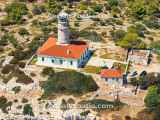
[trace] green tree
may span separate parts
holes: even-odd
[[[32,108],[30,104],[26,104],[23,109],[23,114],[26,115],[34,116],[34,114],[32,110]]]
[[[145,100],[145,104],[148,109],[152,111],[155,111],[159,105],[160,103],[160,95],[158,94],[158,90],[157,86],[150,86],[148,90],[147,97],[146,95],[144,102]]]

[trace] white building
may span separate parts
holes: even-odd
[[[103,80],[104,80],[108,83],[106,84],[113,85],[123,85],[123,74],[121,70],[115,69],[103,69],[100,74]]]
[[[69,25],[68,14],[61,12],[58,16],[58,42],[55,37],[52,36],[48,38],[48,40],[38,49],[37,54],[38,58],[37,63],[38,65],[42,65],[51,67],[68,68],[75,68],[82,67],[90,57],[89,47],[87,43],[82,41],[71,41],[69,38]]]

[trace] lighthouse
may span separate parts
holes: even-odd
[[[38,59],[36,64],[38,65],[42,65],[50,67],[63,68],[67,68],[76,69],[82,67],[83,67],[90,57],[90,53],[89,46],[87,43],[88,42],[80,41],[74,41],[74,42],[69,39],[69,33],[70,35],[69,28],[69,16],[68,14],[64,12],[60,12],[57,18],[58,20],[58,39],[53,36],[50,36],[42,46],[38,49],[36,54],[37,54]]]
[[[59,13],[58,18],[58,44],[68,44],[69,42],[69,22],[68,18],[69,20],[68,14],[62,11],[62,12]]]

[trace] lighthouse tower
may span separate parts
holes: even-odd
[[[68,44],[69,42],[69,25],[68,14],[62,11],[62,12],[59,13],[58,18],[58,43],[61,44]]]

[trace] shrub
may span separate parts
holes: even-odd
[[[16,23],[20,23],[21,21],[22,16],[27,14],[28,12],[28,10],[26,4],[19,2],[14,2],[12,3],[7,5],[5,9],[8,14],[8,18],[11,22],[12,21]]]
[[[35,15],[39,15],[44,12],[46,12],[46,10],[44,6],[34,6],[33,10],[32,8],[32,13]]]
[[[25,62],[18,62],[19,67],[21,68],[25,68]]]
[[[95,4],[97,5],[93,5],[92,8],[94,12],[100,12],[98,13],[102,12],[103,8],[103,6],[99,4]]]
[[[124,37],[126,34],[127,33],[123,30],[114,30],[116,31],[111,31],[111,35],[113,40],[119,40],[123,38],[124,38]]]
[[[8,102],[7,98],[6,98],[3,96],[1,96],[0,99],[0,108],[4,113],[8,113],[6,109],[8,109],[6,108],[12,105],[12,102]]]
[[[28,101],[28,99],[24,98],[22,99],[22,103],[27,103]]]
[[[32,78],[31,78],[22,71],[18,69],[16,69],[15,73],[14,73],[17,78],[16,82],[19,83],[28,84],[33,83],[33,82]]]
[[[11,67],[14,67],[10,65],[6,65],[2,68],[2,72],[1,70],[2,74],[9,74],[9,72],[10,72],[14,69]]]
[[[160,100],[160,97],[158,93],[158,88],[155,86],[150,86],[148,91],[147,96],[146,95],[144,102],[145,100],[145,104],[148,109],[152,111],[154,111],[158,108],[157,107],[160,103],[159,98]]]
[[[15,48],[21,48],[21,47],[18,43],[16,39],[13,34],[9,33],[7,33],[3,35],[1,39],[3,40],[1,41],[7,41],[11,43]]]
[[[118,0],[109,0],[107,1],[108,3],[111,7],[114,6],[118,6],[119,3]]]
[[[15,87],[11,90],[15,92],[15,94],[16,94],[20,92],[21,91],[21,87],[19,86],[17,86]]]
[[[160,24],[157,18],[151,17],[153,18],[145,19],[143,22],[148,28],[153,29],[160,29]]]
[[[42,75],[47,76],[45,75],[50,75],[51,76],[55,74],[55,70],[54,72],[53,68],[49,67],[47,67],[43,69],[42,74]]]
[[[116,41],[116,44],[124,48],[146,48],[146,44],[140,39],[139,38],[138,34],[134,33],[127,33],[124,37],[124,38],[118,41]]]
[[[29,32],[24,28],[20,28],[18,33],[22,36],[29,35]]]
[[[102,39],[100,35],[96,32],[94,31],[83,30],[81,31],[80,32],[79,36],[86,39],[90,40],[94,42],[98,42],[102,41]]]
[[[6,36],[2,36],[0,39],[0,46],[4,46],[8,44],[8,40],[4,37]]]
[[[32,110],[32,108],[30,104],[26,104],[23,109],[23,114],[26,115],[34,116],[34,114]]]
[[[62,7],[61,4],[58,4],[60,3],[52,0],[47,0],[47,6],[48,12],[50,12],[52,14],[57,14],[61,11]]]
[[[42,84],[42,88],[44,89],[44,93],[42,97],[46,97],[51,96],[54,94],[63,93],[63,94],[67,94],[80,95],[85,93],[94,91],[98,89],[98,87],[97,85],[91,76],[88,76],[78,72],[72,71],[62,71],[64,72],[59,72],[54,75],[55,76],[50,76],[47,81]]]

